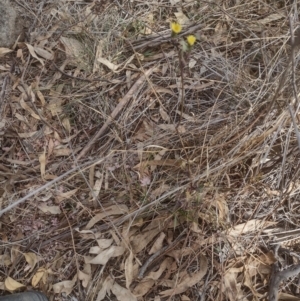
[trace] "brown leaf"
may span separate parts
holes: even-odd
[[[68,296],[72,291],[77,279],[77,275],[76,274],[72,280],[67,280],[54,284],[53,285],[53,289],[54,293],[64,293]]]
[[[165,290],[160,293],[163,297],[172,296],[178,294],[180,294],[184,292],[189,288],[200,282],[200,280],[204,277],[206,273],[208,268],[208,264],[207,260],[203,255],[202,257],[201,255],[199,267],[200,265],[200,270],[197,272],[189,274],[186,271],[186,273],[179,281],[174,289]]]
[[[169,123],[170,122],[170,118],[169,116],[166,112],[162,107],[163,106],[161,106],[160,105],[159,112],[163,120]]]
[[[162,232],[155,241],[151,249],[150,248],[149,255],[150,255],[155,253],[161,249],[163,245],[163,242],[166,236],[165,233]]]
[[[34,253],[32,252],[27,252],[29,253],[24,253],[25,258],[30,267],[31,267],[30,271],[32,271],[37,263],[37,262],[41,260],[41,258]]]
[[[106,249],[101,252],[95,257],[89,260],[86,260],[86,263],[95,264],[105,265],[109,260],[110,258],[115,257],[121,256],[125,251],[125,248],[118,246],[111,246],[110,248]]]
[[[153,239],[157,234],[161,232],[160,227],[159,229],[158,227],[154,229],[134,236],[131,239],[132,249],[135,254],[136,254],[143,250]]]
[[[24,287],[24,285],[16,281],[12,278],[11,277],[7,277],[5,280],[4,285],[5,283],[5,288],[10,291],[14,291],[20,288]]]
[[[35,48],[31,45],[27,43],[24,44],[27,46],[27,47],[32,57],[34,57],[36,59],[44,66],[44,61],[40,58],[38,57],[35,51]]]
[[[70,199],[78,190],[79,189],[75,189],[65,192],[57,192],[56,196],[56,200],[59,202],[64,201],[62,200]]]
[[[40,100],[43,107],[45,106],[46,102],[44,96],[41,91],[38,91],[36,92],[38,97]]]
[[[128,207],[125,205],[113,205],[105,209],[105,211],[96,215],[91,219],[87,225],[86,224],[85,230],[88,230],[92,228],[96,223],[100,221],[104,218],[113,215],[119,215],[128,213]]]
[[[4,56],[4,55],[13,51],[14,50],[12,50],[8,48],[6,48],[0,47],[0,57]]]
[[[32,279],[31,283],[33,287],[36,287],[40,281],[44,276],[47,272],[47,270],[43,268],[39,268],[35,274],[34,275]]]
[[[43,180],[45,175],[46,161],[46,155],[45,150],[39,157],[40,167],[41,177]]]
[[[106,297],[106,293],[111,291],[111,289],[114,283],[114,279],[112,279],[109,275],[104,281],[102,284],[100,291],[98,293],[96,301],[101,301]]]
[[[45,213],[48,213],[46,212],[56,215],[61,213],[61,211],[59,207],[60,206],[48,206],[45,204],[41,204],[37,206],[39,209]]]
[[[129,288],[133,280],[133,254],[130,250],[130,253],[126,260],[125,261],[125,272],[126,284],[126,288],[130,289]]]
[[[273,225],[274,225],[278,224],[276,222],[272,222],[255,219],[253,219],[246,222],[235,226],[231,228],[226,232],[228,235],[236,237],[242,234],[261,230]]]
[[[20,104],[21,106],[25,111],[29,112],[31,116],[38,120],[40,120],[40,119],[39,115],[35,113],[33,109],[31,109],[31,108],[24,100],[22,95],[20,99]]]
[[[0,265],[3,266],[7,267],[11,265],[12,263],[9,255],[7,254],[2,254],[4,255],[0,255]]]
[[[155,282],[153,279],[149,279],[145,278],[146,279],[141,280],[135,288],[134,287],[133,293],[136,297],[140,297],[146,295],[153,286],[154,286]]]
[[[71,132],[71,125],[69,119],[70,118],[65,117],[62,119],[62,123],[64,127],[68,134],[72,133]]]
[[[34,47],[34,49],[35,53],[36,53],[41,57],[47,60],[53,60],[54,56],[53,52],[51,50],[47,50],[43,48],[39,47]]]
[[[222,291],[224,294],[224,295],[228,297],[230,301],[243,300],[243,298],[239,299],[237,299],[237,295],[238,296],[244,295],[243,294],[240,287],[237,283],[237,279],[238,273],[242,272],[244,268],[245,267],[242,267],[238,269],[236,268],[232,268],[226,271],[225,275],[223,277],[223,282]]]
[[[111,290],[114,295],[116,296],[119,301],[137,301],[137,298],[127,289],[121,286],[116,282],[115,281]]]
[[[84,264],[84,268],[83,271],[79,271],[78,274],[78,279],[82,281],[82,285],[85,289],[87,287],[91,279],[91,265],[89,264]]]

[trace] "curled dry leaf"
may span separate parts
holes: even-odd
[[[5,280],[4,285],[5,283],[5,289],[9,291],[14,291],[20,288],[24,287],[24,285],[16,281],[12,278],[11,277],[7,277]]]

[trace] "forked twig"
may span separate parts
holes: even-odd
[[[78,155],[76,159],[77,161],[85,155],[90,149],[97,140],[98,139],[102,136],[109,126],[113,120],[120,112],[128,102],[135,92],[139,89],[142,84],[150,74],[154,71],[155,67],[153,67],[148,70],[138,79],[127,93],[123,98],[118,104],[113,111],[106,121],[100,129],[94,136],[86,145]]]

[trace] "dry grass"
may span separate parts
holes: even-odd
[[[299,111],[292,80],[289,16],[293,18],[293,27],[297,27],[297,1],[291,6],[288,1],[122,1],[96,1],[88,3],[81,1],[30,0],[16,1],[26,24],[26,43],[18,43],[14,52],[1,58],[2,82],[6,83],[2,89],[0,129],[0,192],[1,208],[11,208],[1,216],[0,284],[7,290],[7,276],[30,289],[39,272],[44,275],[35,287],[59,300],[69,294],[79,300],[176,300],[264,300],[267,296],[268,282],[271,266],[276,260],[272,252],[275,243],[280,241],[286,252],[278,257],[283,267],[296,262],[297,240],[284,233],[299,227],[298,179],[299,163],[298,143],[288,105]],[[191,33],[198,37],[182,71],[176,46],[171,42],[169,24],[181,11],[190,21],[183,29],[181,36]],[[281,286],[282,294],[297,295],[298,277]],[[36,263],[29,262],[23,254],[31,252],[39,256]],[[92,254],[100,254],[98,259],[90,264]],[[296,67],[294,80],[297,87],[299,72]],[[17,206],[13,205],[23,197],[27,199]],[[89,142],[91,147],[81,152]],[[99,219],[93,224],[92,216]],[[295,51],[295,64],[299,60]],[[108,249],[112,257],[105,255]]]

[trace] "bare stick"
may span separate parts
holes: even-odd
[[[113,120],[120,112],[123,108],[128,102],[135,92],[142,84],[149,75],[153,72],[155,67],[152,67],[143,74],[135,83],[128,92],[119,103],[108,118],[107,120],[100,129],[94,136],[86,145],[78,155],[76,159],[77,161],[87,153],[95,142],[101,137]]]

